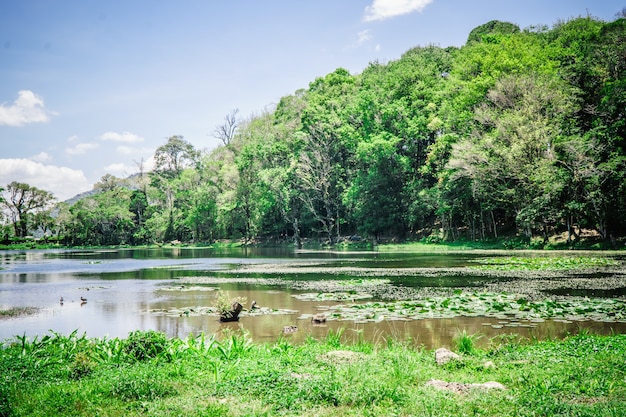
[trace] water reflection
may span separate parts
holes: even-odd
[[[343,339],[382,342],[389,338],[406,339],[427,347],[452,346],[454,338],[462,331],[483,336],[476,343],[485,345],[495,336],[513,333],[530,338],[557,338],[586,329],[595,333],[626,332],[626,324],[587,322],[500,323],[497,319],[475,318],[433,319],[356,324],[348,321],[330,321],[322,325],[315,325],[301,315],[320,313],[320,307],[334,304],[330,302],[302,301],[292,296],[298,292],[286,286],[236,282],[198,286],[196,290],[172,291],[180,278],[209,276],[218,277],[237,266],[248,264],[308,263],[335,268],[335,273],[296,275],[287,279],[355,278],[348,272],[340,272],[345,267],[392,268],[415,267],[434,268],[464,266],[480,255],[472,254],[439,255],[374,253],[370,252],[295,252],[284,249],[247,249],[221,250],[185,248],[97,250],[93,251],[0,251],[0,309],[5,310],[14,307],[35,307],[39,312],[30,316],[0,320],[0,341],[22,334],[30,336],[47,334],[50,329],[66,335],[77,329],[91,337],[125,337],[132,330],[160,330],[171,336],[186,337],[190,334],[220,334],[235,330],[246,330],[254,341],[272,342],[283,336],[298,343],[310,336],[323,338],[330,329],[343,332]],[[157,314],[158,311],[213,306],[217,289],[229,291],[231,296],[246,299],[246,309],[254,299],[260,306],[291,311],[295,313],[246,317],[235,323],[220,323],[216,316],[194,316]],[[441,277],[393,277],[394,285],[446,287],[480,285],[489,278],[450,276]],[[280,274],[259,272],[248,276],[281,278]],[[284,335],[283,328],[297,325],[298,331]]]

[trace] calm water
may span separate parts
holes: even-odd
[[[238,249],[219,251],[207,249],[174,248],[77,251],[0,251],[0,309],[5,310],[14,307],[34,307],[38,311],[32,315],[0,320],[0,341],[19,335],[34,336],[48,334],[50,330],[64,334],[77,330],[91,337],[125,337],[132,330],[159,330],[171,336],[185,337],[192,333],[220,334],[226,329],[245,329],[255,341],[274,341],[282,335],[285,326],[297,326],[299,331],[285,336],[299,342],[309,335],[322,338],[331,329],[344,329],[344,338],[362,338],[377,342],[389,337],[411,338],[428,347],[451,346],[453,338],[462,330],[483,336],[485,343],[493,336],[515,333],[528,337],[561,337],[584,328],[597,333],[626,332],[626,323],[566,322],[548,321],[525,328],[524,323],[500,326],[497,319],[476,318],[435,319],[357,324],[346,321],[332,321],[323,326],[314,326],[300,315],[319,313],[319,306],[334,304],[299,300],[292,296],[298,292],[287,286],[258,284],[253,280],[243,283],[239,281],[188,287],[184,292],[175,290],[183,279],[190,277],[224,277],[235,268],[258,265],[318,265],[335,269],[339,274],[331,274],[333,279],[352,278],[349,267],[386,268],[420,267],[425,268],[445,268],[465,266],[479,254],[394,254],[373,252],[351,253],[298,252],[276,249]],[[163,310],[214,306],[217,290],[227,290],[232,297],[245,297],[247,301],[256,300],[259,305],[279,309],[294,310],[289,314],[244,317],[237,323],[220,323],[215,316],[185,316],[158,314]],[[418,282],[423,286],[467,286],[473,283],[466,277],[424,278]],[[327,273],[318,275],[305,274],[287,279],[328,279]],[[276,278],[279,274],[262,272],[249,275],[255,278]],[[414,285],[405,278],[392,278],[397,285]]]

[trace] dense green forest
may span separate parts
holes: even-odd
[[[97,193],[74,202],[50,205],[51,195],[26,184],[12,183],[5,187],[5,239],[24,236],[38,229],[71,245],[141,244],[168,241],[205,242],[227,239],[292,241],[299,245],[305,237],[331,243],[347,237],[374,240],[385,238],[443,240],[482,240],[509,236],[544,242],[558,233],[574,243],[583,230],[593,230],[599,238],[621,246],[626,228],[626,18],[607,22],[590,17],[581,17],[543,27],[520,28],[512,23],[492,21],[472,30],[464,47],[418,46],[387,63],[373,62],[358,75],[341,68],[311,82],[308,87],[282,98],[274,108],[242,120],[234,110],[214,132],[223,144],[211,150],[197,150],[181,136],[173,136],[155,152],[155,169],[123,180],[107,175],[96,185]]]

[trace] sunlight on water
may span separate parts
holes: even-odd
[[[282,249],[212,251],[208,249],[154,249],[90,251],[0,251],[0,311],[23,306],[35,308],[36,312],[30,315],[0,318],[0,341],[22,334],[30,336],[47,334],[51,330],[65,334],[77,329],[91,337],[124,337],[132,330],[160,330],[171,336],[183,337],[197,333],[217,334],[234,330],[245,330],[253,340],[271,342],[283,336],[300,343],[308,336],[324,337],[330,329],[344,329],[343,337],[350,340],[384,341],[389,338],[410,339],[427,347],[450,346],[461,331],[484,336],[477,343],[486,343],[494,336],[512,333],[540,339],[560,337],[586,329],[595,333],[626,332],[626,324],[620,322],[604,323],[596,321],[544,320],[534,322],[482,317],[429,318],[418,320],[403,320],[391,317],[381,317],[365,323],[356,323],[351,320],[329,320],[323,323],[313,324],[310,317],[342,302],[335,300],[314,300],[294,296],[311,291],[292,284],[320,285],[334,280],[373,284],[380,280],[396,291],[416,287],[442,289],[478,287],[492,281],[493,277],[458,275],[449,272],[466,266],[478,255],[462,254],[421,255],[368,252],[316,252],[296,253]],[[262,311],[277,310],[275,314],[249,315],[245,310],[238,323],[220,323],[216,314],[210,314],[219,291],[227,291],[231,297],[240,299],[246,310],[254,300]],[[446,274],[432,274],[445,269]],[[418,276],[405,272],[415,270]]]

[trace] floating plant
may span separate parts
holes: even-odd
[[[219,309],[215,307],[196,306],[194,307],[189,307],[165,309],[154,309],[150,311],[152,314],[156,315],[172,317],[183,317],[206,316],[212,316],[219,317],[220,313]],[[284,309],[273,309],[261,307],[262,308],[256,308],[252,310],[244,310],[239,315],[240,318],[245,317],[251,317],[265,315],[270,315],[293,314],[298,312],[294,310]]]
[[[324,292],[318,292],[316,293],[309,293],[293,294],[292,297],[302,301],[353,301],[367,299],[374,297],[372,295],[367,293],[349,292],[334,292],[330,293]]]
[[[621,263],[614,259],[606,257],[586,257],[582,256],[574,257],[506,257],[496,257],[477,259],[472,261],[481,264],[473,267],[477,269],[490,270],[509,271],[522,270],[526,271],[530,270],[537,271],[573,270],[617,266]]]
[[[329,319],[361,321],[373,321],[377,317],[384,316],[390,320],[416,320],[428,318],[450,318],[460,316],[480,316],[497,318],[509,321],[556,319],[570,321],[592,320],[597,321],[626,321],[626,301],[615,299],[585,298],[549,299],[531,301],[519,295],[502,293],[472,293],[467,292],[448,296],[432,297],[425,299],[388,302],[374,302],[321,307],[329,312]]]

